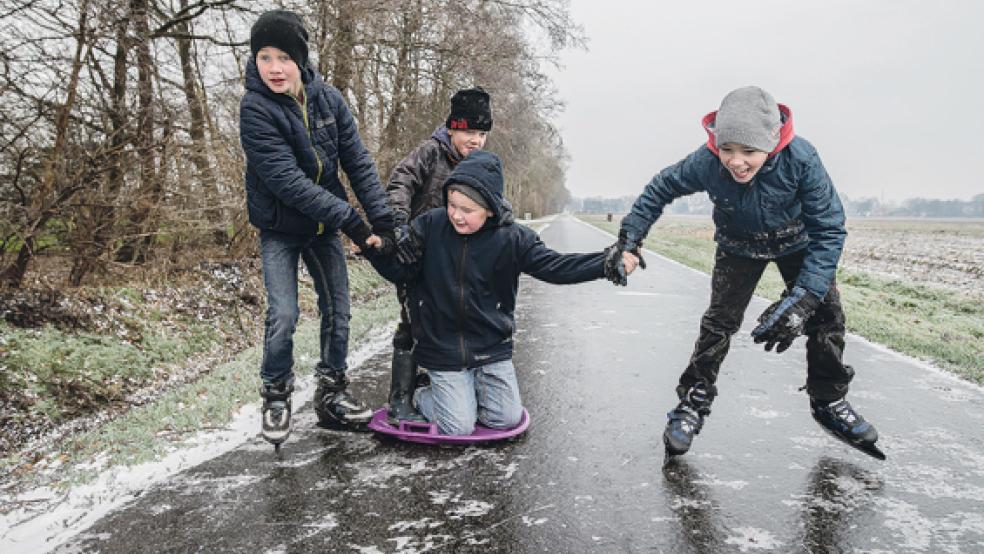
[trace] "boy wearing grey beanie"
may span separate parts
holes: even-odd
[[[703,315],[695,348],[676,389],[680,402],[670,413],[663,437],[668,457],[687,453],[705,421],[717,392],[715,384],[733,334],[739,330],[746,309],[767,264],[775,262],[787,286],[780,300],[766,309],[752,333],[755,343],[765,343],[765,351],[785,352],[799,335],[807,335],[807,378],[805,387],[814,419],[837,438],[877,458],[885,457],[875,445],[879,434],[845,399],[855,370],[843,362],[845,319],[834,277],[846,234],[844,209],[814,147],[802,137],[794,136],[791,110],[758,86],[734,89],[723,98],[719,109],[706,115],[701,122],[709,137],[707,143],[679,162],[662,170],[649,182],[621,224],[619,238],[609,256],[607,275],[624,275],[612,281],[622,285],[633,267],[620,268],[622,252],[635,253],[665,207],[676,198],[704,190],[714,204],[713,217],[717,244],[710,305]]]

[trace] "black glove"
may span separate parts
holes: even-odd
[[[404,265],[411,265],[416,263],[423,254],[419,239],[407,224],[399,227],[395,231],[395,254],[399,262]]]
[[[395,253],[396,247],[396,237],[395,230],[391,229],[386,229],[384,230],[378,230],[374,233],[381,239],[381,244],[376,249],[376,253],[387,257]]]
[[[638,244],[633,240],[629,240],[624,229],[619,231],[619,238],[614,244],[605,249],[604,271],[606,279],[612,282],[616,285],[627,286],[627,276],[622,257],[622,253],[627,251],[635,256],[639,259],[639,267],[646,270],[646,264]]]
[[[371,248],[366,244],[366,240],[372,235],[372,230],[363,222],[361,218],[356,217],[350,224],[343,228],[343,231],[358,248],[362,253],[366,253]]]
[[[765,350],[770,351],[776,346],[776,353],[781,353],[790,347],[795,338],[803,333],[805,324],[815,312],[820,303],[816,296],[800,286],[795,286],[789,291],[784,292],[782,298],[768,307],[758,318],[759,324],[751,333],[755,343],[765,343]]]

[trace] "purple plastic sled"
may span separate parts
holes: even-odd
[[[423,422],[400,421],[398,426],[394,426],[387,421],[387,411],[385,407],[375,412],[368,426],[373,431],[396,438],[400,440],[425,444],[454,444],[461,445],[503,440],[516,436],[524,432],[529,427],[530,421],[529,414],[524,408],[520,423],[516,427],[508,429],[492,429],[478,424],[471,435],[445,435],[440,433],[437,425],[433,423]]]

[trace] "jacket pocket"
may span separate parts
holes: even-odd
[[[274,205],[276,213],[273,230],[284,233],[293,234],[312,235],[317,232],[318,226],[316,222],[297,210],[278,202]]]

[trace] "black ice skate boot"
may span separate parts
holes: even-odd
[[[677,407],[667,414],[668,420],[663,436],[667,459],[671,457],[684,454],[690,449],[694,436],[700,432],[706,416],[710,414],[711,397],[704,382],[697,382],[686,391]]]
[[[393,353],[391,386],[388,405],[387,418],[389,423],[395,426],[401,421],[410,421],[421,422],[425,420],[412,404],[413,393],[416,387],[417,369],[411,351],[395,348]]]
[[[875,427],[854,410],[845,398],[832,402],[823,402],[811,398],[810,403],[812,416],[826,431],[839,440],[880,460],[884,460],[886,455],[874,444],[878,439],[878,434]]]
[[[293,391],[293,378],[286,381],[275,383],[262,383],[260,389],[260,394],[263,399],[261,432],[264,439],[273,444],[275,448],[279,452],[280,446],[288,437],[290,433],[291,407],[291,395]]]
[[[368,423],[371,419],[372,411],[346,390],[349,383],[344,371],[325,368],[319,364],[315,374],[318,383],[314,396],[314,406],[320,424],[327,427],[339,427],[360,428]]]

